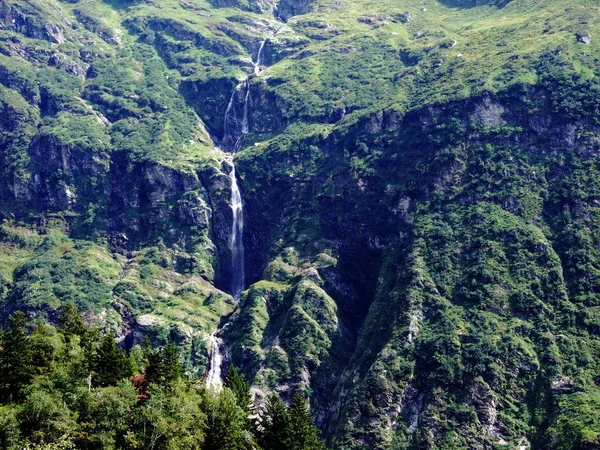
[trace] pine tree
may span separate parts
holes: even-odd
[[[289,408],[289,412],[292,434],[291,445],[291,450],[324,450],[324,445],[320,440],[318,430],[311,418],[307,404],[301,396],[297,394],[293,398]]]
[[[165,369],[165,378],[167,382],[171,382],[183,377],[183,369],[181,363],[181,358],[180,353],[177,347],[171,340],[164,348],[163,346]]]
[[[33,356],[33,361],[32,361],[37,373],[44,374],[48,374],[51,370],[55,356],[55,348],[51,340],[53,328],[42,322],[40,322],[35,329],[31,337],[31,341]]]
[[[128,356],[130,366],[132,371],[132,373],[137,374],[141,373],[136,359],[133,353],[130,353],[129,358]]]
[[[151,341],[148,335],[144,336],[144,341],[142,347],[143,354],[145,361],[146,365],[148,365],[149,359],[153,352],[153,346]]]
[[[96,358],[96,351],[99,345],[102,341],[100,330],[94,326],[92,327],[88,327],[84,333],[80,337],[80,342],[79,344],[84,354],[84,365],[81,369],[85,376],[89,376],[92,371],[94,370]],[[66,338],[67,342],[69,338]]]
[[[179,352],[176,346],[173,342],[169,342],[167,345],[149,354],[149,360],[145,374],[145,378],[148,383],[168,384],[183,377],[183,370],[181,365]]]
[[[72,303],[67,303],[61,310],[58,329],[68,338],[74,335],[83,336],[87,332],[88,328],[82,318],[81,314]]]
[[[236,399],[238,406],[240,406],[247,416],[251,407],[252,399],[249,385],[246,381],[244,375],[239,373],[232,363],[229,367],[225,380],[225,386],[231,389]]]
[[[102,340],[94,358],[93,365],[93,370],[95,374],[95,378],[100,386],[106,386],[115,385],[124,378],[130,377],[133,373],[129,360],[123,350],[117,346],[113,333],[108,333]]]
[[[26,329],[27,321],[24,312],[17,312],[9,318],[9,328],[2,334],[2,349],[0,353],[0,382],[4,384],[9,398],[13,399],[19,397],[22,386],[26,385],[31,379],[36,371],[33,362],[33,350],[31,340]]]
[[[224,388],[218,395],[209,391],[205,409],[207,416],[207,432],[204,445],[202,450],[243,450],[250,447],[245,429],[246,422],[242,409],[237,405],[235,396],[229,388]]]
[[[262,409],[260,416],[259,443],[263,450],[289,450],[292,445],[292,433],[290,417],[287,410],[286,406],[278,395],[274,394],[267,398],[266,402]]]

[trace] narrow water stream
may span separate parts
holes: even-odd
[[[233,216],[232,231],[230,240],[232,273],[231,291],[236,301],[239,301],[241,293],[244,288],[245,279],[244,260],[243,229],[244,224],[243,217],[243,205],[240,191],[238,185],[236,175],[235,166],[232,161],[232,168],[230,173],[231,185],[231,205]]]

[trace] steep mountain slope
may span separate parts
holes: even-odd
[[[250,377],[259,395],[274,389],[287,396],[299,391],[311,397],[313,413],[332,448],[596,448],[600,443],[599,291],[598,162],[600,106],[597,31],[600,10],[594,1],[479,0],[271,1],[136,0],[5,0],[0,9],[1,240],[0,268],[3,317],[17,309],[53,318],[59,306],[71,300],[104,329],[114,331],[127,347],[140,343],[145,334],[160,342],[170,338],[186,348],[189,371],[203,374],[208,360],[208,337],[218,326],[229,358]],[[238,304],[232,296],[232,162],[236,168],[243,203],[246,286]]]

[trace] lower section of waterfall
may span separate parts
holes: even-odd
[[[243,238],[243,206],[241,194],[237,181],[235,166],[232,155],[226,155],[225,159],[229,161],[231,165],[231,169],[229,174],[231,183],[231,192],[230,201],[232,212],[232,226],[230,238],[231,270],[231,293],[238,302],[241,294],[245,286],[244,253]],[[210,357],[209,371],[206,380],[206,386],[219,391],[223,386],[221,368],[223,361],[223,355],[221,351],[222,343],[218,336],[218,328],[210,336],[208,342]]]
[[[208,343],[210,350],[210,358],[209,369],[206,381],[207,388],[220,391],[223,385],[221,370],[223,359],[220,346],[221,344],[220,340],[217,336],[218,329],[216,330],[210,335]]]

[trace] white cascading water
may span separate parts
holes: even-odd
[[[244,105],[243,110],[242,121],[241,134],[237,139],[234,146],[234,153],[236,153],[241,147],[242,142],[244,137],[248,134],[249,130],[248,112],[249,106],[249,96],[250,92],[249,85],[249,81],[250,80],[246,79],[245,84],[245,88]]]
[[[209,370],[206,380],[206,386],[217,391],[221,390],[223,384],[221,374],[222,354],[221,356],[219,338],[216,336],[217,330],[209,336],[209,345],[211,350]]]
[[[261,42],[257,56],[256,62],[254,64],[254,73],[255,75],[259,75],[261,71],[261,57],[264,46],[267,40],[268,39],[266,39]]]
[[[240,295],[244,288],[245,275],[244,268],[243,222],[243,207],[242,200],[236,177],[235,167],[232,163],[232,168],[230,173],[231,185],[231,204],[233,215],[232,232],[230,242],[232,265],[232,293],[235,299],[239,302]]]
[[[232,276],[231,291],[235,298],[239,301],[240,295],[244,288],[245,277],[244,268],[243,223],[243,205],[241,195],[237,181],[235,169],[232,157],[231,161],[232,167],[230,174],[231,186],[231,206],[233,214],[232,230],[230,242]],[[233,151],[235,153],[240,149],[243,138],[249,131],[249,107],[250,85],[249,77],[245,79],[245,91],[242,121],[241,134],[237,139]],[[253,62],[255,76],[261,73],[261,58],[263,49],[267,39],[262,41],[257,54],[256,62]],[[228,116],[232,110],[232,103],[235,95],[234,91],[227,109],[224,120],[224,140],[227,135],[228,127],[227,129]]]
[[[242,135],[244,135],[248,134],[249,130],[248,113],[249,105],[249,101],[250,85],[249,80],[246,80],[246,85],[245,87],[246,91],[244,99],[244,105],[242,121]]]
[[[230,241],[231,259],[231,293],[238,302],[245,285],[243,230],[243,206],[241,194],[237,181],[235,167],[232,156],[230,159],[231,165],[230,177],[231,185],[231,195],[230,199],[233,216]],[[244,82],[245,88],[241,133],[236,140],[232,153],[236,153],[241,148],[242,140],[249,132],[249,106],[250,84],[249,79],[247,78],[236,87],[231,96],[225,113],[223,131],[223,142],[226,142],[230,132],[229,126],[230,114],[235,113],[234,102],[236,92]],[[223,385],[221,371],[223,358],[220,347],[220,340],[217,336],[218,330],[209,336],[210,358],[209,371],[206,380],[207,387],[220,391]],[[256,60],[253,64],[255,76],[261,73],[261,57],[266,39],[261,42]]]
[[[228,118],[231,112],[233,106],[235,94],[237,87],[232,93],[225,113],[223,125],[223,141],[229,135],[228,122]]]
[[[232,94],[227,108],[225,113],[223,131],[223,137],[222,142],[227,143],[231,133],[229,124],[232,119],[231,115],[236,113],[235,109],[233,106],[235,97],[237,92],[242,89],[244,90],[244,100],[240,134],[236,139],[233,148],[233,154],[240,150],[243,139],[249,132],[249,110],[250,88],[250,82],[247,76],[242,82],[237,85]],[[256,61],[252,61],[254,75],[259,75],[262,70],[262,53],[267,40],[267,38],[261,42],[257,55]]]

